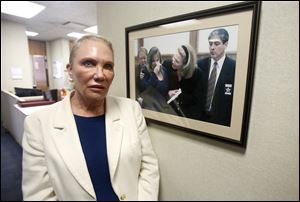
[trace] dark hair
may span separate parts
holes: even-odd
[[[183,63],[184,65],[187,64],[189,58],[189,54],[188,50],[186,46],[182,45],[182,47],[184,51],[186,56],[184,58]]]
[[[148,71],[150,72],[154,71],[152,69],[152,60],[155,55],[158,54],[160,62],[161,63],[162,61],[161,54],[158,48],[156,47],[152,47],[149,51],[147,59],[148,67],[149,68]]]
[[[227,42],[229,39],[229,35],[227,31],[228,30],[226,30],[222,28],[220,29],[216,29],[211,32],[208,38],[209,41],[212,38],[217,36],[221,40],[223,44]]]

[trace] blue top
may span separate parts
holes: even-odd
[[[159,80],[154,72],[149,73],[145,73],[145,77],[140,81],[143,88],[143,89],[147,89],[150,86],[154,87],[164,98],[167,98],[169,89],[169,78],[167,70],[163,65],[161,65],[161,69],[163,77],[163,80],[161,81]]]
[[[105,115],[98,116],[94,117],[85,117],[74,115],[77,127],[78,133],[80,138],[82,149],[84,154],[88,169],[96,195],[97,201],[117,201],[119,200],[112,187],[109,170],[108,160],[107,156],[106,139],[105,119]]]

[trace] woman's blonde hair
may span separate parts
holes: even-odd
[[[113,57],[114,55],[114,51],[112,45],[112,43],[107,39],[102,36],[92,34],[94,35],[85,35],[77,40],[75,41],[74,45],[71,50],[70,52],[69,63],[70,64],[72,64],[74,58],[77,50],[78,50],[82,42],[89,40],[100,41],[104,42],[110,49],[112,51]]]
[[[195,70],[197,66],[196,62],[197,59],[195,51],[193,47],[189,45],[182,45],[178,50],[179,54],[182,56],[183,60],[183,67],[181,70],[181,74],[183,78],[188,79],[192,77]]]

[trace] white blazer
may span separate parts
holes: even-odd
[[[27,117],[24,124],[23,151],[23,172],[22,187],[24,200],[34,201],[51,200],[60,200],[77,201],[96,200],[96,196],[94,191],[81,145],[70,103],[70,96],[67,96],[65,99]],[[136,102],[126,98],[106,97],[106,112],[105,116],[106,130],[107,151],[110,175],[113,188],[120,200],[158,200],[159,178],[158,162],[152,147],[145,121],[140,108]]]

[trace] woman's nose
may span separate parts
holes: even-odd
[[[105,78],[104,75],[103,71],[103,67],[99,65],[96,67],[96,70],[94,74],[94,79],[100,80],[98,79],[103,80]]]

